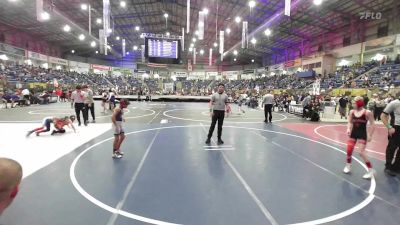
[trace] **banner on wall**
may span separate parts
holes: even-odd
[[[377,49],[384,47],[390,46],[394,45],[396,40],[396,36],[392,35],[394,36],[385,37],[373,40],[367,41],[365,44],[365,51],[367,51]]]
[[[111,69],[111,67],[102,65],[91,64],[91,69],[95,70],[104,71],[110,71]]]
[[[286,68],[297,67],[301,66],[301,59],[294,59],[296,60],[292,60],[284,63],[284,67]]]
[[[39,53],[28,51],[28,58],[41,61],[47,62],[48,58],[47,56]]]
[[[187,72],[174,72],[174,75],[177,77],[187,77]]]
[[[113,67],[112,70],[114,72],[120,73],[124,75],[132,75],[132,71],[131,69],[123,68]]]
[[[213,77],[217,78],[218,74],[218,72],[206,72],[206,79],[208,79],[212,77]]]
[[[227,79],[232,80],[236,80],[238,79],[239,71],[225,71],[221,73],[223,74],[222,75],[226,77]]]
[[[284,68],[284,64],[278,64],[270,66],[270,71],[279,70],[283,70]]]
[[[23,49],[17,48],[10,45],[5,44],[1,43],[0,44],[0,52],[1,52],[17,55],[21,56],[25,56],[25,50]]]
[[[53,57],[49,57],[49,63],[60,64],[58,65],[68,66],[68,62],[67,60]]]

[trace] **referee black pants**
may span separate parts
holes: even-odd
[[[94,103],[89,103],[91,104],[85,104],[85,112],[84,112],[86,115],[85,114],[87,121],[89,117],[89,110],[90,110],[93,121],[95,121],[95,114],[94,107]]]
[[[265,104],[264,106],[265,122],[269,122],[267,121],[271,122],[272,120],[272,112],[273,104]]]
[[[390,137],[389,138],[389,142],[386,151],[386,161],[385,168],[389,170],[400,172],[400,126],[394,126],[395,130],[395,133]]]
[[[83,103],[75,103],[75,109],[76,117],[78,121],[79,125],[80,123],[81,125],[80,112],[82,112],[83,118],[85,123],[87,120],[87,113],[85,111],[85,104]]]
[[[212,122],[209,131],[208,135],[208,139],[211,139],[212,136],[217,122],[218,120],[218,139],[221,139],[222,133],[222,128],[225,115],[225,111],[221,110],[215,110],[213,111]]]

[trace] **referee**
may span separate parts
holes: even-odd
[[[84,122],[85,126],[87,126],[87,122],[88,118],[87,117],[87,113],[85,113],[85,106],[84,102],[86,97],[86,93],[81,90],[82,89],[80,85],[78,85],[77,84],[76,89],[73,93],[72,91],[71,98],[73,104],[74,102],[74,106],[77,120],[78,120],[78,126],[81,126],[80,113],[82,111]]]
[[[269,122],[272,123],[272,110],[274,102],[274,97],[271,93],[271,91],[267,91],[269,92],[263,97],[263,102],[265,118],[264,122],[267,123]]]
[[[396,173],[400,173],[400,155],[399,151],[400,145],[400,92],[398,95],[398,99],[390,102],[386,107],[381,115],[381,119],[385,127],[388,129],[389,141],[386,151],[386,161],[385,168],[384,172],[391,176],[396,176]],[[389,122],[389,115],[391,115],[392,121]]]
[[[222,134],[222,128],[225,115],[225,111],[227,106],[228,106],[228,96],[224,92],[225,86],[221,82],[218,86],[218,92],[213,94],[211,97],[211,105],[210,110],[212,118],[212,122],[209,130],[208,137],[205,143],[210,145],[210,141],[214,131],[217,122],[218,120],[218,143],[219,145],[224,143],[221,138]]]

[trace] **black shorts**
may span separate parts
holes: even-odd
[[[367,138],[367,131],[365,130],[356,130],[358,129],[354,130],[351,133],[350,138],[357,140],[365,140],[366,142]]]

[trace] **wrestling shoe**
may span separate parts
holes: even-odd
[[[344,169],[343,168],[343,173],[347,174],[351,172],[351,164],[350,163],[346,163],[346,165]]]

